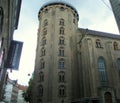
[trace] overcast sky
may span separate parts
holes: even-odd
[[[25,85],[27,85],[30,77],[32,76],[28,76],[28,74],[32,74],[34,70],[35,55],[36,45],[37,36],[38,26],[39,21],[38,20],[38,14],[40,7],[44,4],[49,1],[56,1],[54,0],[23,0],[22,3],[20,15],[18,28],[15,32],[14,35],[14,39],[17,40],[24,42],[23,47],[20,63],[19,67],[19,71],[12,71],[12,73],[9,72],[11,80],[12,79],[18,79],[18,83]],[[73,5],[77,10],[79,14],[79,23],[78,23],[80,28],[86,28],[94,30],[112,33],[118,34],[119,33],[112,11],[110,8],[109,1],[107,0],[55,0],[58,1],[65,1]]]

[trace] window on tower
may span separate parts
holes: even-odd
[[[60,11],[64,11],[66,9],[64,7],[60,7]]]
[[[39,96],[42,97],[43,95],[43,86],[41,85],[38,86]]]
[[[41,56],[45,56],[45,52],[46,53],[44,46],[41,50]]]
[[[61,82],[65,82],[65,72],[62,71],[58,73],[58,78],[59,76],[58,81]]]
[[[63,36],[64,32],[64,28],[62,27],[60,27],[60,34],[62,34]]]
[[[65,67],[65,61],[62,57],[59,61],[58,69],[59,68],[60,69],[64,69]]]
[[[44,36],[42,39],[42,44],[43,46],[46,45],[46,38]]]
[[[40,67],[42,69],[46,68],[45,67],[45,61],[42,59],[41,58]]]
[[[42,82],[44,81],[44,76],[43,72],[40,72],[39,75],[40,79],[39,77],[41,83]]]
[[[64,19],[61,18],[60,21],[60,25],[64,26]]]
[[[64,48],[62,47],[60,48],[59,49],[59,56],[64,56]]]
[[[65,97],[66,95],[66,87],[64,85],[60,85],[62,86],[59,86],[58,93],[59,96],[61,97]]]
[[[46,35],[47,33],[47,29],[45,27],[43,30],[43,35]]]
[[[48,24],[48,20],[46,18],[44,21],[44,26],[47,26]]]
[[[64,41],[65,43],[64,37],[60,37],[59,39],[59,43],[60,45],[64,45],[65,44]]]

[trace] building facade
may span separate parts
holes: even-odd
[[[36,55],[34,75],[33,81],[33,85],[32,91],[34,95],[31,95],[32,100],[31,103],[120,103],[120,36],[118,35],[80,28],[78,28],[78,23],[79,17],[77,12],[75,8],[69,4],[64,2],[52,2],[44,5],[40,10],[38,15],[39,21],[39,27],[37,43]]]
[[[120,8],[120,0],[109,0],[114,14],[116,21],[119,31],[120,33],[120,12],[119,14]]]
[[[5,86],[5,82],[7,77],[7,73],[6,71],[7,69],[5,65],[7,60],[7,57],[11,41],[13,38],[14,30],[16,30],[18,26],[19,16],[21,5],[21,1],[23,0],[0,0],[0,102],[3,98]]]

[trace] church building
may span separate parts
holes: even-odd
[[[36,56],[34,73],[33,84],[31,99],[32,99],[31,103],[120,103],[120,35],[91,30],[87,29],[79,28],[78,27],[79,16],[77,10],[70,4],[62,1],[56,2],[51,2],[46,4],[41,7],[38,15],[39,21],[39,28],[37,36],[37,41]]]

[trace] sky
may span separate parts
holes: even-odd
[[[17,80],[18,80],[18,83],[24,85],[28,85],[28,82],[31,77],[34,70],[35,57],[37,38],[38,26],[39,22],[38,17],[38,13],[42,5],[43,5],[47,2],[54,1],[65,1],[71,4],[72,4],[73,7],[77,9],[79,16],[78,28],[86,28],[94,30],[106,32],[110,33],[119,34],[118,30],[111,7],[109,3],[109,0],[22,0],[22,3],[21,8],[19,21],[18,28],[14,33],[14,40],[16,40],[24,42],[21,57],[19,67],[19,71],[14,71],[14,70],[11,72],[9,71],[8,70],[10,79]],[[29,74],[31,75],[28,75]]]

